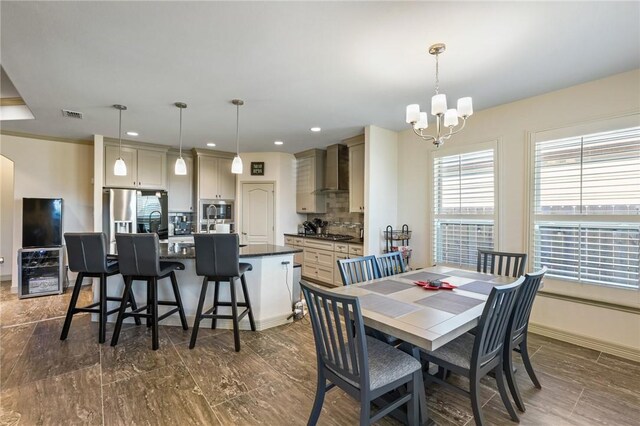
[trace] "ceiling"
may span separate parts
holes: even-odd
[[[371,124],[398,131],[405,129],[404,112],[405,104],[419,102],[425,109],[433,92],[435,61],[426,52],[430,43],[445,42],[448,47],[440,62],[441,89],[453,103],[457,97],[473,96],[475,111],[640,67],[640,2],[498,2],[447,3],[421,2],[26,2],[1,1],[1,64],[37,119],[2,123],[3,130],[70,138],[90,138],[94,134],[118,137],[117,111],[110,107],[117,102],[130,108],[123,115],[123,130],[138,131],[138,140],[177,146],[179,110],[172,104],[180,100],[189,104],[184,113],[184,142],[186,147],[204,147],[205,142],[215,142],[222,150],[234,150],[236,111],[230,100],[238,97],[246,101],[240,112],[241,151],[295,151],[324,146],[361,133],[364,126]],[[84,113],[83,120],[62,117],[62,108]],[[321,126],[322,133],[310,133],[312,126]],[[274,140],[284,140],[284,146],[274,147]]]

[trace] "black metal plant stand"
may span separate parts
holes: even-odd
[[[411,232],[407,224],[405,224],[399,229],[395,229],[390,225],[387,226],[385,232],[385,238],[386,242],[385,253],[387,253],[399,250],[399,246],[408,246],[411,236]],[[409,268],[409,262],[411,255],[411,249],[407,250],[401,250],[402,255],[405,263],[405,268]]]

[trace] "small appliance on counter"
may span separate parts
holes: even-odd
[[[169,236],[178,236],[191,235],[193,227],[193,212],[186,212],[184,213],[169,213]]]

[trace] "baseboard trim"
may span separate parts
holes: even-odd
[[[608,342],[579,334],[531,322],[528,329],[532,333],[552,338],[610,354],[634,361],[640,362],[640,349]]]
[[[5,281],[11,281],[12,277],[11,273],[6,275],[0,275],[0,281],[4,282]]]

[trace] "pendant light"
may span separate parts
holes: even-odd
[[[182,156],[182,112],[184,108],[187,108],[187,103],[177,102],[174,105],[180,109],[180,115],[179,138],[179,157],[176,161],[175,165],[174,170],[175,175],[187,175],[187,171],[186,164]]]
[[[127,176],[127,168],[125,163],[121,156],[121,152],[122,136],[121,138],[122,130],[122,111],[127,110],[127,106],[116,104],[112,106],[119,110],[119,156],[114,165],[113,174],[116,176]]]
[[[237,115],[236,138],[236,155],[233,160],[232,165],[231,172],[234,174],[243,174],[243,164],[241,159],[239,155],[239,107],[244,105],[244,101],[239,99],[235,99],[231,102],[236,105],[237,111]]]

